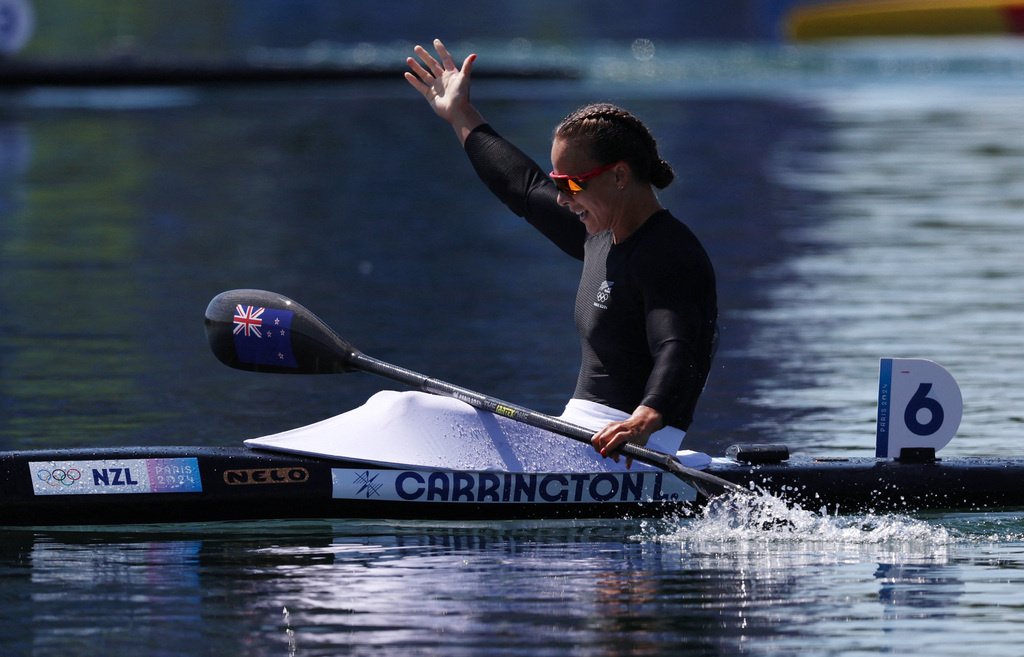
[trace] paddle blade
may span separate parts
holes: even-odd
[[[303,374],[321,374],[353,371],[352,360],[359,352],[315,315],[299,304],[280,294],[259,290],[241,289],[223,292],[212,299],[205,312],[205,326],[210,348],[220,361],[233,368],[251,371]]]

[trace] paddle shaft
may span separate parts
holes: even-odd
[[[431,377],[377,359],[356,350],[348,355],[348,363],[355,369],[385,377],[428,393],[457,399],[473,407],[564,436],[590,446],[593,432],[572,423],[513,404]],[[702,471],[684,466],[670,455],[627,442],[618,449],[621,453],[637,461],[668,471],[693,485],[706,497],[713,497],[722,491],[748,493],[749,491],[734,483]]]
[[[277,293],[251,289],[225,291],[212,299],[206,310],[205,325],[210,347],[219,360],[232,367],[249,371],[297,374],[327,374],[358,370],[382,376],[429,393],[458,399],[474,407],[590,445],[593,432],[573,424],[387,363],[363,354],[312,313],[297,303]],[[627,442],[618,450],[625,456],[674,474],[710,499],[722,492],[751,493],[737,484],[705,472],[683,466],[673,456]]]

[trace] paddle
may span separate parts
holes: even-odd
[[[206,333],[212,350],[220,361],[234,368],[250,371],[301,374],[320,374],[362,371],[382,376],[428,393],[455,398],[477,408],[567,437],[589,445],[593,432],[560,419],[505,402],[365,355],[336,333],[324,322],[301,305],[279,294],[260,290],[243,289],[223,292],[212,299],[205,313]],[[631,458],[674,474],[709,498],[728,492],[750,493],[746,489],[734,483],[702,471],[683,466],[673,456],[633,444],[625,444],[619,451]]]

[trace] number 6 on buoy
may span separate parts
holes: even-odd
[[[917,359],[880,358],[876,453],[877,458],[899,458],[903,449],[932,449],[936,452],[949,443],[957,431],[962,417],[963,401],[959,386],[949,372],[933,361]]]

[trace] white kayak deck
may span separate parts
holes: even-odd
[[[626,469],[624,458],[617,462],[602,457],[588,446],[572,439],[476,409],[459,400],[416,392],[383,391],[374,395],[363,405],[353,410],[308,426],[245,441],[246,446],[267,450],[325,458],[344,459],[389,466],[408,466],[469,471],[546,472],[584,473],[621,471]],[[688,467],[705,469],[711,462],[709,455],[691,451],[676,451],[678,436],[654,434],[648,444],[650,448],[675,454]],[[587,423],[577,416],[571,419],[593,431],[604,424],[604,417]],[[651,467],[635,462],[632,468],[647,469]]]

